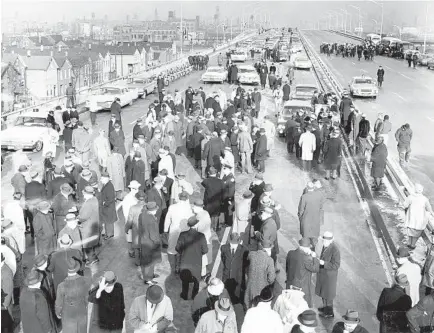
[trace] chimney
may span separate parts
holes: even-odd
[[[27,57],[30,57],[31,55],[31,51],[29,50],[27,50]]]
[[[50,54],[50,56],[53,57],[54,53],[51,49]]]
[[[58,52],[61,52],[61,45],[59,43],[58,48]]]
[[[65,51],[65,57],[69,56],[68,55],[68,51]]]
[[[42,44],[40,47],[40,51],[43,52],[44,48],[44,46]]]
[[[92,46],[92,44],[89,44],[88,47],[89,50],[91,50]]]

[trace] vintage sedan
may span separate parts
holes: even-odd
[[[294,89],[290,96],[290,99],[303,100],[308,100],[310,101],[315,91],[319,91],[318,87],[316,85],[308,84],[297,84]]]
[[[133,100],[138,98],[139,94],[137,88],[129,88],[126,86],[119,86],[110,86],[102,87],[89,97],[89,99],[95,99],[97,103],[97,106],[104,110],[109,110],[116,97],[120,99],[121,108],[127,105],[133,105]]]
[[[430,69],[434,69],[434,57],[431,57],[427,62],[427,68]]]
[[[48,111],[42,111],[36,108],[35,111],[29,111],[22,114],[16,118],[14,125],[2,130],[1,148],[9,150],[30,149],[37,151],[41,150],[43,146],[42,138],[47,131],[47,121]]]
[[[236,50],[231,54],[231,58],[232,62],[245,62],[247,59],[247,52],[243,50]]]
[[[294,60],[293,65],[295,69],[305,69],[309,70],[312,68],[312,64],[308,57],[305,55],[298,55]]]
[[[127,83],[128,88],[133,89],[137,89],[138,91],[138,97],[141,98],[145,98],[149,95],[153,93],[156,86],[156,82],[155,78],[135,77],[137,78],[132,78],[131,82]]]
[[[227,76],[227,73],[224,67],[218,66],[210,66],[212,67],[208,67],[207,71],[203,74],[201,78],[202,82],[206,83],[209,82],[215,82],[222,83],[226,80]]]
[[[350,95],[352,96],[367,97],[371,97],[376,98],[378,94],[378,89],[376,80],[375,80],[370,77],[362,75],[363,76],[353,77],[349,84]]]
[[[284,103],[283,111],[276,115],[277,119],[277,131],[279,136],[281,137],[286,135],[286,130],[285,125],[288,120],[299,111],[306,112],[312,112],[313,110],[310,101],[304,100],[289,100]]]
[[[250,84],[259,85],[260,83],[260,79],[259,75],[254,67],[250,65],[243,65],[238,67],[238,79],[239,83],[244,84]]]

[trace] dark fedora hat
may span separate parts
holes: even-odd
[[[302,247],[310,247],[311,243],[309,239],[304,237],[299,240],[299,245]]]
[[[158,304],[163,300],[164,296],[164,292],[162,288],[160,286],[156,285],[153,285],[149,287],[146,292],[146,298],[150,303],[154,304]]]
[[[216,312],[224,316],[228,316],[232,308],[229,298],[221,298],[215,302],[215,308]]]
[[[317,318],[315,311],[308,309],[310,310],[306,310],[299,315],[297,319],[303,326],[312,327],[317,327],[318,323]]]
[[[35,269],[31,269],[24,280],[24,284],[27,286],[36,284],[37,283],[42,281],[43,277],[43,276],[40,272]]]
[[[37,255],[34,259],[34,267],[36,268],[40,267],[46,263],[48,259],[48,257],[47,255],[39,254],[41,255]]]
[[[351,310],[347,310],[346,314],[343,317],[344,322],[349,323],[359,323],[360,321],[359,315],[357,311]]]
[[[261,302],[271,302],[273,299],[273,294],[272,289],[268,286],[267,286],[261,290],[260,294],[260,298]]]
[[[75,273],[79,271],[81,266],[79,261],[73,258],[70,258],[67,263],[68,271],[68,273]]]
[[[105,282],[109,285],[112,285],[116,283],[117,279],[116,275],[112,271],[108,271],[104,273]]]

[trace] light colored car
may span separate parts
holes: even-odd
[[[319,90],[317,86],[316,85],[308,84],[297,84],[294,89],[290,96],[291,99],[302,100],[308,100],[310,101],[314,93],[314,92]]]
[[[243,65],[238,67],[238,81],[243,84],[253,84],[257,85],[260,84],[260,79],[259,75],[254,67],[250,65]]]
[[[303,46],[300,44],[292,44],[291,49],[291,53],[299,53],[303,51]]]
[[[231,60],[234,62],[245,62],[247,59],[247,52],[243,50],[235,50],[231,55]]]
[[[209,82],[215,82],[222,83],[226,80],[227,76],[227,73],[224,67],[218,66],[211,66],[213,67],[208,67],[207,71],[202,75],[201,79],[204,83]]]
[[[42,111],[39,110],[35,111],[29,111],[24,113],[17,117],[13,126],[7,128],[1,131],[1,148],[9,150],[30,149],[37,151],[41,150],[43,146],[42,137],[47,131],[47,121],[48,111]]]
[[[427,62],[427,68],[430,69],[434,69],[434,57],[431,57]]]
[[[110,109],[111,105],[115,99],[115,98],[119,98],[121,107],[128,105],[133,105],[133,100],[138,98],[139,93],[137,88],[131,89],[126,86],[108,86],[99,89],[96,93],[89,97],[89,99],[96,99],[97,104],[101,109],[106,110]]]
[[[304,100],[293,100],[285,101],[283,111],[276,115],[277,119],[277,131],[279,136],[286,136],[285,126],[287,121],[295,114],[300,111],[305,112],[312,112],[313,110],[310,101]]]
[[[422,66],[427,66],[430,59],[434,58],[434,55],[432,54],[421,54],[418,58],[418,59],[417,63]]]
[[[312,64],[308,57],[304,55],[300,55],[295,58],[293,63],[295,69],[306,69],[310,70],[312,68]]]
[[[142,78],[138,77],[132,79],[132,82],[129,82],[127,85],[129,89],[135,89],[135,87],[138,91],[138,97],[141,98],[146,98],[146,96],[151,94],[153,93],[156,86],[156,80],[149,78]]]
[[[353,77],[349,84],[350,95],[352,96],[367,97],[371,97],[376,98],[378,94],[378,89],[376,80],[375,80],[370,77],[362,75],[362,76]]]

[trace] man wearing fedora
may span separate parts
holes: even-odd
[[[154,271],[156,264],[160,263],[162,258],[161,253],[161,240],[159,232],[159,227],[156,215],[158,208],[157,204],[154,202],[148,202],[146,205],[146,210],[143,210],[139,216],[138,233],[138,239],[140,250],[140,258],[141,276],[146,284],[150,284],[157,283],[152,280],[157,277]]]
[[[347,310],[346,314],[343,317],[343,321],[338,322],[333,326],[332,333],[367,333],[369,332],[364,328],[360,324],[359,312],[352,310]]]
[[[140,266],[140,249],[139,234],[140,216],[145,205],[145,201],[147,198],[146,194],[140,189],[135,195],[136,200],[137,198],[137,203],[130,208],[128,215],[126,218],[125,231],[126,234],[131,233],[131,248],[129,252],[130,257],[135,258],[135,262],[136,266]]]
[[[311,181],[307,185],[307,192],[302,195],[299,202],[298,211],[298,217],[300,221],[300,233],[302,237],[310,240],[312,249],[314,251],[320,234],[320,227],[322,219],[323,211],[323,201],[320,196],[315,193],[315,186]]]
[[[59,232],[66,226],[65,218],[69,210],[76,205],[75,201],[72,195],[73,191],[72,187],[67,183],[63,183],[60,187],[60,192],[55,195],[53,199],[51,207],[53,211],[55,219],[55,223],[56,233],[58,236]]]
[[[407,276],[409,284],[405,289],[407,294],[411,297],[412,301],[412,306],[415,306],[419,301],[419,290],[420,284],[422,280],[421,269],[419,265],[411,261],[409,249],[405,247],[399,247],[397,254],[397,262],[399,266],[396,272],[399,275],[404,274]]]
[[[294,325],[291,331],[291,333],[311,333],[315,332],[315,329],[318,325],[317,316],[314,310],[308,309],[303,312],[298,316],[298,320],[299,324]]]
[[[248,190],[243,193],[242,199],[236,201],[235,208],[234,222],[232,230],[242,236],[243,238],[245,234],[247,236],[243,239],[249,240],[250,234],[249,221],[251,220],[250,213],[251,206],[251,202],[254,196],[250,190]]]
[[[182,284],[181,298],[185,300],[189,300],[189,287],[190,283],[193,283],[192,296],[192,300],[196,296],[199,290],[199,282],[201,278],[203,256],[208,252],[208,248],[206,239],[204,235],[196,230],[194,227],[198,222],[198,218],[194,215],[189,218],[187,223],[189,230],[180,233],[175,247],[176,253],[179,254],[180,267],[179,267]]]
[[[134,180],[129,183],[127,187],[131,190],[124,197],[121,204],[123,216],[123,220],[125,224],[127,223],[131,207],[132,207],[137,204],[138,200],[136,196],[136,195],[139,191],[141,185],[138,181]],[[126,238],[128,245],[128,249],[130,256],[135,253],[132,249],[132,235],[130,230],[131,228],[126,231]]]
[[[102,172],[101,175],[100,180],[103,185],[100,194],[100,214],[101,222],[105,228],[105,235],[104,240],[110,239],[114,237],[114,224],[118,219],[117,215],[116,206],[116,196],[114,187],[107,172]]]
[[[47,196],[48,199],[51,199],[57,195],[60,191],[61,186],[66,183],[68,183],[68,181],[66,177],[65,178],[60,167],[56,167],[53,173],[54,177],[51,181],[50,180],[46,186]]]
[[[83,199],[84,201],[79,212],[78,218],[81,229],[81,233],[83,245],[83,249],[86,257],[86,265],[91,265],[99,261],[95,249],[98,246],[100,237],[100,230],[101,228],[100,223],[99,204],[97,199],[94,195],[94,189],[90,186],[86,186],[83,191]]]
[[[174,181],[171,187],[170,200],[170,204],[173,204],[179,202],[179,194],[185,191],[188,195],[192,195],[194,191],[193,192],[193,187],[191,183],[189,183],[186,179],[186,174],[184,171],[180,170],[175,177]]]
[[[48,264],[48,255],[37,255],[34,259],[34,269],[35,269],[43,275],[43,277],[41,283],[41,289],[42,289],[46,292],[49,297],[48,299],[50,302],[54,302],[56,297],[56,292],[54,288],[54,284],[52,276],[47,270]]]
[[[320,268],[317,276],[315,292],[317,296],[321,297],[323,302],[323,307],[319,309],[319,315],[325,318],[334,318],[333,305],[333,300],[336,296],[338,270],[340,267],[340,253],[339,249],[334,241],[333,233],[327,231],[322,235],[323,245],[320,257]]]
[[[114,147],[118,147],[119,151],[119,153],[123,156],[127,155],[126,154],[125,143],[125,136],[120,124],[116,123],[114,125],[114,130],[109,133],[109,141],[111,145],[113,150]]]
[[[259,133],[260,135],[255,145],[254,154],[254,160],[257,164],[258,170],[258,172],[263,173],[265,172],[265,160],[266,160],[268,156],[267,143],[267,139],[266,132],[264,128],[260,128]]]
[[[107,171],[110,176],[111,181],[114,187],[114,189],[118,197],[125,188],[125,182],[124,154],[123,156],[119,148],[120,147],[113,147],[113,149],[107,160]]]
[[[65,235],[65,234],[69,236],[72,240],[74,244],[73,247],[79,249],[81,252],[83,249],[82,245],[82,240],[81,231],[78,225],[79,220],[78,219],[76,214],[72,212],[69,212],[65,217],[66,226],[58,233],[58,239],[59,239]]]
[[[242,327],[240,333],[259,333],[268,332],[283,333],[284,329],[282,321],[278,313],[272,309],[271,305],[273,298],[273,294],[272,287],[268,286],[261,290],[259,297],[259,301],[256,307],[253,307],[247,310]]]
[[[68,271],[65,280],[58,285],[55,304],[55,311],[56,315],[62,322],[62,332],[66,333],[70,332],[83,333],[87,333],[88,310],[87,312],[88,300],[88,293],[90,285],[88,278],[78,275],[77,273],[81,268],[81,262],[73,258],[69,258],[67,262]]]
[[[125,315],[125,306],[123,289],[122,284],[119,283],[115,274],[111,271],[105,272],[98,285],[89,291],[89,296],[88,301],[96,305],[93,309],[93,315],[91,316],[91,320],[89,332],[96,333],[120,333],[122,332]]]
[[[146,192],[148,198],[148,202],[154,202],[158,205],[158,210],[156,214],[157,219],[159,222],[159,230],[161,235],[164,231],[164,225],[165,221],[162,217],[162,211],[167,208],[166,207],[166,203],[162,189],[163,187],[163,179],[158,176],[154,178],[153,183],[154,183],[153,187]]]
[[[34,269],[31,269],[24,280],[25,287],[23,288],[20,299],[20,310],[23,333],[57,333],[58,331],[57,326],[55,321],[53,303],[48,298],[46,293],[41,288],[43,276],[40,272]]]
[[[207,210],[210,215],[212,224],[212,228],[216,231],[220,230],[219,218],[221,210],[221,204],[223,200],[224,185],[222,180],[217,177],[217,170],[213,167],[209,167],[209,177],[203,180],[201,184],[205,188],[203,201],[205,210]]]
[[[46,270],[52,275],[53,280],[54,292],[57,292],[57,288],[60,283],[67,277],[68,267],[67,265],[70,258],[74,258],[75,260],[82,261],[83,256],[81,251],[75,248],[72,248],[73,242],[72,238],[67,234],[65,234],[58,239],[59,249],[53,252],[49,257],[49,264]],[[81,272],[83,267],[82,266],[79,272]]]
[[[412,302],[410,296],[405,293],[405,288],[408,287],[409,283],[406,275],[403,274],[395,276],[394,286],[384,288],[381,294],[378,302],[376,316],[380,323],[380,333],[385,333],[390,331],[407,331],[408,321],[405,315],[408,310],[410,310]]]
[[[41,201],[37,206],[37,211],[35,215],[33,220],[35,236],[35,250],[36,254],[49,254],[56,249],[56,234],[53,225],[53,220],[52,213],[50,213],[50,206],[49,202],[45,201]]]
[[[236,315],[232,305],[229,298],[221,298],[216,300],[214,305],[214,309],[208,311],[203,314],[200,319],[195,330],[195,333],[216,333],[220,332],[231,333],[238,333],[237,326]]]
[[[304,293],[304,297],[311,309],[312,305],[312,273],[318,273],[320,268],[320,263],[316,256],[315,252],[311,250],[311,244],[309,239],[303,237],[299,242],[299,247],[296,249],[288,252],[286,260],[286,272],[287,278],[286,285],[286,289],[290,289],[293,286],[301,288]]]
[[[173,325],[173,308],[172,303],[169,297],[165,295],[163,289],[157,285],[152,285],[146,290],[146,294],[138,297],[134,299],[130,308],[128,319],[132,328],[138,332],[159,332],[177,332]]]

